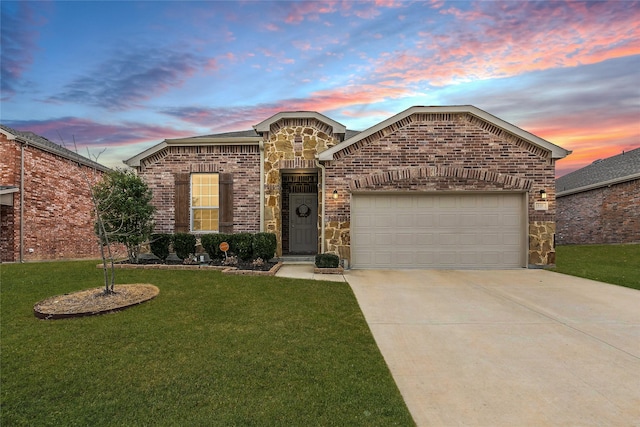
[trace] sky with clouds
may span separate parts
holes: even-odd
[[[602,159],[640,146],[640,1],[416,1],[394,0],[360,1],[18,1],[1,1],[1,123],[19,130],[28,130],[69,146],[75,140],[82,154],[91,153],[108,166],[122,166],[122,161],[165,139],[247,129],[278,112],[308,110],[324,114],[354,130],[363,130],[414,105],[450,105],[471,104],[574,153],[557,163],[557,176]]]

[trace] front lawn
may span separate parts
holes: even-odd
[[[117,283],[151,283],[161,289],[158,298],[115,314],[62,320],[37,320],[32,313],[33,305],[46,297],[101,286],[102,271],[95,267],[95,261],[0,265],[1,387],[1,425],[84,426],[144,425],[177,426],[301,426],[313,425],[360,426],[415,425],[376,345],[349,286],[345,283],[309,281],[268,277],[228,276],[212,271],[117,270]]]
[[[636,289],[640,289],[640,244],[628,244],[626,245],[577,245],[557,246],[556,251],[556,267],[554,271]]]

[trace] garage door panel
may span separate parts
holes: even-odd
[[[393,228],[395,224],[394,223],[394,218],[392,215],[386,214],[380,214],[374,218],[374,223],[375,227],[382,228]]]
[[[520,220],[521,216],[519,215],[515,215],[503,214],[501,220],[502,218],[502,224],[506,226],[516,226],[520,224]]]
[[[457,226],[459,220],[455,216],[450,213],[442,213],[444,214],[439,214],[437,218],[437,225],[440,227],[453,227]]]
[[[416,197],[415,201],[416,203],[416,207],[419,208],[425,209],[426,208],[432,208],[436,206],[436,199],[428,197]]]
[[[399,228],[409,228],[413,229],[415,226],[415,216],[412,214],[400,214],[395,217],[396,225]]]
[[[351,225],[352,265],[356,268],[395,268],[399,267],[432,268],[503,268],[523,266],[525,249],[525,198],[523,194],[468,194],[355,194],[352,199]]]
[[[415,215],[414,216],[414,223],[417,229],[418,228],[429,227],[434,225],[435,224],[435,220],[433,214],[429,214],[419,213]]]
[[[484,208],[496,208],[500,206],[500,199],[498,195],[487,195],[481,198],[481,206]]]

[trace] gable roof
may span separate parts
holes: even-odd
[[[586,191],[606,186],[640,178],[640,147],[635,149],[604,159],[594,161],[593,163],[559,178],[556,181],[557,198],[567,195]]]
[[[139,167],[142,160],[151,156],[169,146],[190,146],[213,145],[258,145],[263,138],[253,129],[251,130],[239,131],[181,138],[167,139],[132,157],[122,162],[132,167]]]
[[[466,113],[474,116],[486,122],[520,138],[538,147],[551,152],[552,158],[557,159],[566,157],[572,152],[564,149],[498,118],[478,108],[471,105],[463,105],[459,106],[414,106],[378,124],[367,129],[323,152],[319,156],[319,161],[328,161],[333,159],[333,155],[358,142],[414,114],[422,113],[431,114]]]
[[[339,134],[344,134],[345,138],[349,138],[360,132],[349,130],[343,125],[319,113],[311,111],[298,111],[294,112],[280,112],[259,123],[249,130],[237,131],[198,136],[181,138],[167,139],[134,156],[122,162],[132,167],[139,167],[142,160],[160,151],[169,146],[217,145],[254,145],[259,144],[263,139],[261,134],[270,131],[270,126],[280,120],[293,118],[314,119],[326,124],[331,127],[334,133]]]
[[[51,141],[46,138],[29,131],[22,131],[16,130],[4,125],[0,124],[0,133],[4,134],[9,140],[16,140],[45,151],[73,161],[92,168],[106,172],[110,171],[111,169],[105,166],[79,154]]]
[[[257,132],[261,134],[269,131],[272,124],[278,122],[279,120],[293,118],[301,118],[305,119],[309,118],[313,118],[332,127],[333,134],[345,134],[346,130],[346,127],[340,123],[320,113],[312,111],[296,111],[294,112],[280,112],[261,122],[254,126],[253,127]]]

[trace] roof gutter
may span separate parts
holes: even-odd
[[[20,140],[21,144],[21,150],[20,183],[20,212],[19,235],[19,261],[20,263],[24,262],[24,181],[25,177],[24,172],[24,158],[25,148],[28,144],[27,141]]]

